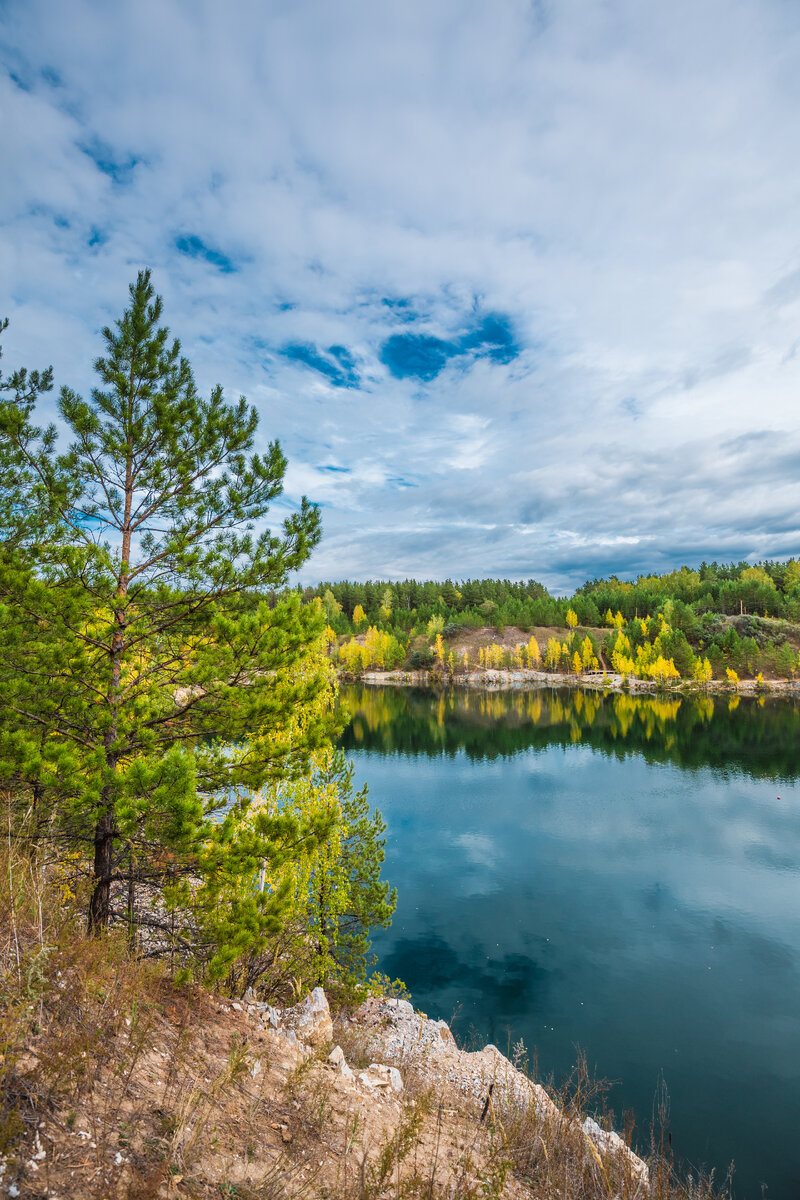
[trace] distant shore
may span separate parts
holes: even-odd
[[[356,674],[340,671],[340,679],[374,685],[402,687],[454,688],[474,690],[503,690],[563,686],[586,690],[635,694],[669,693],[673,694],[745,696],[754,697],[800,697],[800,681],[742,679],[734,685],[722,680],[712,680],[701,684],[690,680],[663,682],[606,672],[590,672],[579,674],[523,669],[487,669],[451,672],[432,670],[369,670]]]

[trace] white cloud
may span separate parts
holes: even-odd
[[[128,2],[110,8],[91,0],[55,7],[40,0],[9,0],[0,52],[4,177],[0,262],[13,324],[5,340],[8,364],[54,362],[58,380],[88,390],[99,327],[120,312],[135,269],[151,264],[169,316],[205,387],[216,381],[258,403],[266,437],[279,436],[291,462],[286,491],[323,501],[326,535],[305,576],[515,573],[565,587],[599,571],[660,568],[687,558],[793,553],[798,547],[798,371],[800,158],[796,155],[800,13],[776,0],[645,6],[630,0],[569,0],[551,7],[506,0],[497,4],[299,0],[295,4]],[[434,378],[394,378],[381,353],[388,336],[411,332],[454,345],[491,312],[510,319],[520,354],[505,363],[460,350]],[[361,383],[349,389],[280,352],[290,344],[346,348]],[[210,256],[191,258],[175,249],[177,237],[200,239]],[[411,322],[382,299],[408,301]]]

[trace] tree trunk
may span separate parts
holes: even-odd
[[[110,913],[110,888],[113,863],[114,821],[113,810],[109,809],[97,823],[94,841],[95,846],[94,869],[95,887],[90,901],[88,925],[89,932],[96,934],[108,926]]]
[[[133,847],[131,843],[129,862],[128,885],[127,911],[128,921],[128,943],[130,952],[134,954],[136,947],[135,899],[135,884],[134,861]]]
[[[131,544],[131,518],[133,491],[132,470],[132,441],[129,433],[126,463],[120,568],[117,580],[114,625],[109,653],[111,668],[107,699],[111,712],[111,721],[104,738],[106,763],[112,772],[117,770],[118,756],[115,744],[118,731],[122,660],[125,649],[126,613],[124,604],[127,593]],[[110,917],[110,891],[116,830],[113,789],[103,788],[104,814],[96,824],[94,870],[95,886],[90,903],[88,923],[89,932],[97,934],[108,926]],[[128,422],[132,417],[133,370],[131,366],[128,400]]]

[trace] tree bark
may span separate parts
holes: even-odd
[[[107,699],[111,712],[111,722],[104,738],[106,762],[112,772],[117,771],[118,757],[116,746],[120,698],[122,658],[125,650],[126,613],[124,604],[127,593],[131,544],[131,519],[133,492],[132,459],[132,441],[129,433],[126,461],[126,470],[124,490],[124,514],[121,529],[122,538],[120,567],[117,580],[114,625],[109,653],[111,669]],[[110,891],[116,830],[113,789],[107,785],[103,790],[104,813],[95,827],[94,889],[90,903],[88,922],[88,932],[96,934],[107,928],[110,918]],[[128,424],[132,418],[133,365],[129,382],[128,409]]]
[[[96,934],[108,926],[110,913],[110,889],[113,863],[114,821],[113,809],[109,808],[96,825],[94,843],[95,848],[94,863],[95,887],[90,901],[88,925],[89,932]]]

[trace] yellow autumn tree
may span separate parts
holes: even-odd
[[[560,664],[562,649],[560,641],[556,638],[550,637],[547,642],[544,661],[546,669],[557,670]]]
[[[493,669],[499,669],[504,666],[505,656],[504,648],[496,643],[492,643],[486,650],[486,667]]]
[[[541,660],[541,655],[537,640],[532,635],[526,647],[526,653],[528,665],[531,669],[536,669],[540,666]]]
[[[587,635],[581,644],[581,651],[582,665],[584,670],[597,670],[599,667],[599,663],[594,651],[593,644],[590,637]]]
[[[793,559],[786,564],[785,581],[785,588],[787,593],[800,586],[800,561]]]
[[[365,669],[368,663],[365,647],[355,640],[352,639],[340,645],[338,655],[339,662],[346,671],[357,674]]]
[[[699,683],[705,684],[711,681],[712,677],[712,669],[708,658],[698,658],[695,664],[694,673],[694,680]]]
[[[402,661],[403,655],[402,647],[396,638],[390,633],[380,630],[372,625],[368,630],[365,639],[365,649],[368,665],[382,669],[394,667]]]

